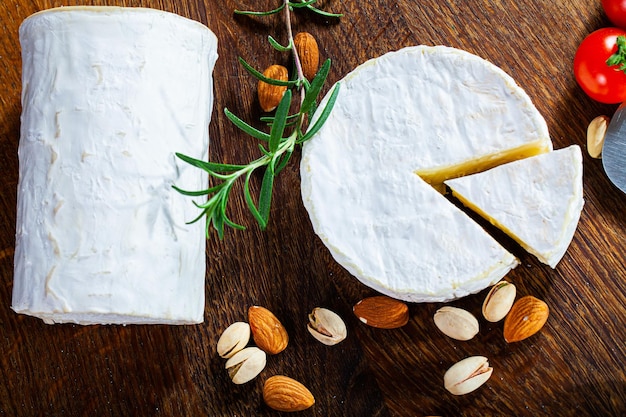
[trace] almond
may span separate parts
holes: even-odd
[[[265,383],[263,389],[263,399],[267,406],[277,411],[288,412],[302,411],[312,406],[315,402],[313,395],[303,384],[291,378],[281,375],[277,375],[269,378]]]
[[[270,112],[274,110],[278,105],[287,89],[287,86],[282,86],[270,84],[263,81],[259,80],[258,85],[258,100],[263,111]],[[283,66],[274,64],[268,67],[263,73],[265,77],[281,81],[288,81],[288,70]]]
[[[549,314],[549,308],[545,302],[535,297],[529,295],[521,298],[515,302],[505,319],[504,326],[504,337],[506,342],[510,343],[523,340],[537,333],[543,326],[546,322]]]
[[[276,354],[284,350],[287,346],[289,338],[285,328],[275,315],[266,308],[258,306],[251,306],[248,311],[248,320],[254,341],[259,348],[269,354]]]
[[[319,49],[315,38],[309,32],[299,32],[294,39],[294,43],[301,65],[304,76],[310,81],[314,78],[318,70],[319,64]]]
[[[404,326],[408,321],[409,317],[408,306],[404,302],[385,296],[373,296],[359,301],[353,308],[354,314],[364,323],[370,326],[378,328],[389,329],[398,328]]]

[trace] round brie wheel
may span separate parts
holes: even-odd
[[[188,199],[171,188],[173,184],[188,190],[205,189],[209,180],[203,172],[175,158],[176,151],[198,158],[207,158],[209,142],[208,130],[213,104],[212,73],[217,57],[217,38],[204,24],[177,15],[149,8],[87,7],[60,7],[33,14],[22,23],[19,33],[23,59],[22,122],[19,149],[19,174],[15,263],[12,307],[16,312],[39,317],[47,323],[110,324],[187,324],[203,322],[206,261],[204,228],[200,224],[187,225],[198,213]]]
[[[335,106],[324,126],[312,139],[304,144],[301,165],[302,197],[313,227],[336,261],[364,284],[384,294],[410,302],[444,302],[477,292],[498,281],[518,264],[518,260],[441,193],[443,181],[496,166],[514,160],[551,151],[552,145],[546,124],[526,93],[504,71],[487,61],[467,52],[444,46],[416,46],[389,53],[360,65],[337,84],[340,89]],[[329,95],[319,104],[322,109]]]

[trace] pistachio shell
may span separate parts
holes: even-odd
[[[450,337],[457,340],[464,341],[472,339],[479,332],[479,323],[475,316],[463,309],[449,306],[446,306],[438,309],[434,316],[434,322],[441,332]]]
[[[307,326],[308,331],[314,338],[323,343],[330,346],[339,343],[345,339],[347,335],[347,329],[344,322],[340,316],[328,309],[316,307],[309,316],[309,322]]]
[[[255,378],[264,368],[266,364],[266,353],[257,347],[248,347],[238,352],[234,355],[226,362],[225,367],[232,381],[236,384],[243,384]]]
[[[602,149],[604,142],[606,133],[610,119],[608,116],[602,115],[593,119],[588,126],[587,131],[587,149],[590,156],[594,158],[601,158]]]
[[[515,300],[516,294],[516,289],[515,285],[506,281],[500,281],[492,287],[485,299],[482,308],[482,313],[486,320],[493,322],[497,322],[503,319],[509,312]]]
[[[217,353],[223,358],[229,358],[244,348],[248,344],[250,337],[250,327],[248,323],[242,322],[235,322],[228,327],[222,334],[217,343]]]
[[[487,358],[482,356],[473,356],[464,359],[458,362],[448,369],[444,376],[444,386],[449,392],[455,395],[463,395],[471,392],[475,390],[485,383],[490,377],[494,369],[490,367]]]

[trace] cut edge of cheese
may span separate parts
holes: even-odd
[[[441,167],[415,170],[415,173],[440,192],[445,192],[445,187],[444,182],[450,179],[461,177],[485,171],[504,164],[518,160],[550,152],[552,149],[551,143],[547,143],[543,138],[516,148],[492,154],[479,159],[466,161],[458,164]]]
[[[572,145],[565,148],[501,165],[483,172],[445,181],[455,197],[465,206],[475,212],[512,238],[526,251],[551,268],[555,268],[566,252],[572,240],[577,227],[584,202],[582,180],[582,157],[579,145]]]

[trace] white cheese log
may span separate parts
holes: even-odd
[[[206,262],[204,224],[186,225],[199,213],[189,200],[172,189],[172,184],[191,190],[207,188],[207,174],[177,159],[175,151],[199,158],[208,157],[208,129],[213,103],[212,71],[217,57],[217,38],[205,25],[171,13],[141,8],[95,7],[63,7],[38,13],[24,20],[19,32],[23,58],[22,122],[19,149],[19,174],[14,285],[12,307],[16,312],[39,317],[47,323],[110,324],[187,324],[203,322]]]

